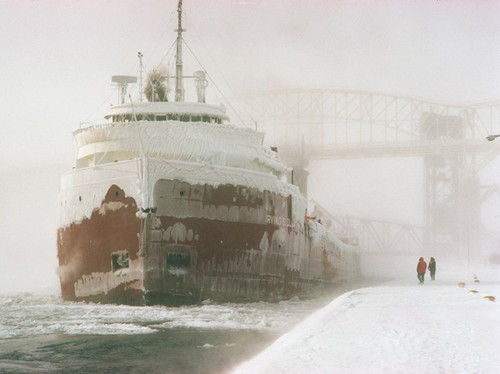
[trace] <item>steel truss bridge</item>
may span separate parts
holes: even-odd
[[[416,98],[368,92],[328,89],[298,89],[247,93],[241,97],[239,102],[251,116],[247,120],[255,121],[257,129],[265,131],[268,144],[277,146],[282,160],[294,170],[294,182],[307,194],[308,164],[313,161],[330,159],[423,157],[425,220],[421,227],[395,222],[370,220],[359,217],[342,217],[328,212],[317,204],[317,211],[339,235],[357,239],[364,250],[374,252],[400,251],[404,247],[415,253],[429,249],[470,255],[471,251],[477,254],[483,228],[481,221],[481,204],[493,192],[498,191],[498,186],[481,186],[478,173],[500,153],[500,141],[489,142],[484,139],[487,135],[500,133],[500,100],[468,105],[442,103]]]

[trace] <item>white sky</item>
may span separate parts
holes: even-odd
[[[500,1],[333,1],[185,0],[185,38],[227,97],[248,89],[262,89],[282,87],[315,87],[348,88],[423,97],[449,102],[464,103],[500,98]],[[140,0],[74,1],[68,0],[0,1],[0,121],[2,132],[0,139],[0,258],[0,273],[7,277],[34,247],[40,246],[37,259],[43,271],[55,266],[55,234],[57,185],[60,171],[71,167],[75,155],[71,133],[81,121],[101,119],[109,103],[117,100],[109,80],[112,74],[137,74],[137,51],[144,51],[146,67],[156,66],[174,39],[176,0]],[[186,50],[186,74],[197,69]],[[222,100],[209,85],[211,98],[217,103]],[[52,222],[44,232],[36,222]],[[19,227],[31,228],[32,234],[20,233]],[[28,283],[34,280],[25,275]]]
[[[470,102],[498,98],[500,90],[500,26],[500,1],[494,1],[252,1],[221,0],[217,1],[185,0],[187,39],[228,97],[241,90],[274,87],[322,87],[349,88],[412,95],[454,102]],[[1,81],[0,104],[3,108],[0,118],[4,131],[0,146],[10,157],[21,158],[29,164],[35,161],[66,159],[71,151],[71,130],[89,118],[99,119],[112,99],[111,74],[135,74],[137,70],[136,52],[144,51],[146,66],[156,65],[174,39],[176,1],[131,0],[83,1],[60,0],[20,1],[0,1],[0,55]]]

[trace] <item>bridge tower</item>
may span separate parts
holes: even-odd
[[[476,157],[463,151],[457,150],[456,152],[443,154],[435,153],[423,156],[424,189],[424,235],[423,242],[424,248],[430,253],[451,253],[470,260],[470,256],[478,257],[480,255],[482,226],[481,221],[481,213],[480,184],[477,172]],[[467,133],[472,130],[471,125],[464,116],[454,115],[442,115],[424,111],[421,116],[420,125],[420,134],[422,142],[446,143],[455,142],[464,143]]]

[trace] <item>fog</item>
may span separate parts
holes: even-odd
[[[278,1],[241,0],[193,1],[185,0],[185,41],[194,50],[219,90],[210,83],[206,101],[231,106],[232,100],[247,91],[295,88],[341,88],[425,98],[442,102],[463,104],[493,100],[500,98],[500,30],[498,26],[500,3],[492,1]],[[101,121],[107,107],[116,100],[116,91],[109,82],[113,74],[137,74],[137,51],[143,51],[146,70],[171,61],[171,55],[163,58],[174,39],[176,1],[82,1],[49,1],[1,1],[0,6],[0,48],[1,88],[0,95],[2,135],[0,139],[0,292],[37,291],[58,293],[56,246],[57,197],[60,174],[74,166],[75,148],[71,133],[85,121]],[[421,224],[423,203],[421,161],[417,159],[399,160],[378,160],[324,161],[310,165],[310,195],[338,213]],[[491,198],[483,209],[483,222],[489,230],[500,226],[498,195]],[[481,173],[483,184],[500,184],[499,163],[492,162]],[[200,69],[185,49],[186,73]]]

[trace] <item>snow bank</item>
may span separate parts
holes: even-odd
[[[500,295],[500,283],[496,283],[471,283],[478,292],[472,294],[468,288],[459,288],[455,282],[436,281],[420,286],[408,281],[405,285],[392,283],[385,286],[366,288],[346,293],[309,317],[289,333],[285,334],[259,355],[235,369],[234,373],[437,373],[500,373],[500,361],[497,356],[500,345],[500,315],[499,304],[483,298],[486,294]]]

